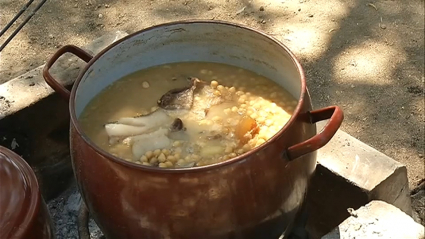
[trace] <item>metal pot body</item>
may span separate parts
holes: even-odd
[[[47,82],[70,101],[71,125],[71,152],[74,171],[81,194],[91,214],[107,238],[185,239],[204,238],[276,238],[288,231],[304,200],[309,180],[315,169],[316,161],[316,150],[327,143],[342,123],[342,113],[337,106],[313,111],[301,66],[290,51],[281,43],[258,31],[238,25],[216,21],[182,21],[155,26],[132,34],[116,42],[94,57],[74,46],[66,46],[59,50],[45,66],[44,75]],[[293,116],[282,130],[260,147],[228,161],[213,165],[187,169],[162,169],[133,164],[112,156],[95,145],[84,133],[78,123],[78,118],[91,99],[113,82],[130,73],[153,66],[169,63],[189,61],[202,61],[224,63],[248,69],[271,79],[286,89],[299,101]],[[88,62],[76,81],[70,94],[66,89],[55,81],[48,71],[56,59],[66,52],[71,52]],[[317,135],[315,121],[331,119],[326,128]]]

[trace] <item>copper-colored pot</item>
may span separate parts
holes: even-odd
[[[302,67],[291,52],[283,44],[261,32],[242,26],[220,21],[180,21],[154,26],[130,35],[114,43],[93,57],[79,48],[71,45],[63,47],[49,60],[44,69],[44,77],[49,85],[69,100],[71,119],[71,150],[74,172],[83,198],[91,214],[107,238],[186,239],[207,238],[276,238],[282,234],[287,234],[294,219],[304,200],[309,179],[315,170],[316,160],[316,150],[325,145],[339,128],[343,119],[343,112],[335,106],[313,111]],[[227,161],[207,166],[185,169],[163,169],[133,164],[113,156],[96,146],[82,131],[78,119],[88,102],[108,85],[130,73],[156,65],[184,61],[206,61],[230,64],[257,72],[280,84],[299,100],[294,114],[285,127],[263,145],[249,152]],[[49,74],[49,69],[58,58],[68,51],[88,62],[69,92]],[[315,122],[330,119],[324,130],[317,135]]]
[[[53,228],[48,210],[39,190],[39,186],[35,175],[30,166],[18,155],[12,151],[0,145],[0,238],[27,239],[49,239],[54,238]]]

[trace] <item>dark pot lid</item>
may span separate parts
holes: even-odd
[[[5,147],[0,146],[0,238],[23,238],[23,237],[35,219],[36,209],[37,211],[40,198],[38,183],[34,173],[31,168],[21,157]]]

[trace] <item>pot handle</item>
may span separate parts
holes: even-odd
[[[52,57],[45,65],[43,69],[43,76],[46,82],[51,88],[58,93],[67,100],[69,100],[70,94],[69,90],[68,90],[61,84],[56,80],[52,76],[49,71],[53,64],[57,61],[59,57],[66,53],[71,53],[75,55],[86,62],[88,62],[94,57],[90,55],[90,54],[78,47],[73,45],[65,45],[56,52]]]
[[[335,134],[340,127],[342,123],[344,116],[342,110],[337,106],[332,106],[316,110],[307,112],[306,115],[309,123],[313,124],[320,121],[329,119],[329,121],[320,133],[305,141],[292,146],[287,149],[286,155],[289,160],[293,160],[302,156],[306,154],[310,153],[319,149],[328,143]]]

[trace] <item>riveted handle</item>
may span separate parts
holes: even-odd
[[[313,124],[320,121],[329,119],[329,121],[320,133],[305,141],[292,146],[288,148],[286,153],[289,160],[293,160],[302,156],[306,154],[310,153],[319,149],[328,143],[335,134],[340,127],[342,123],[344,116],[342,110],[337,106],[332,106],[324,108],[318,110],[307,112],[309,119],[310,123]]]
[[[66,45],[59,49],[45,65],[43,69],[43,76],[47,84],[63,97],[67,100],[69,100],[70,94],[70,92],[51,75],[49,71],[52,66],[63,54],[67,53],[71,53],[75,55],[81,59],[86,62],[88,62],[93,58],[90,54],[78,47],[73,45]]]

